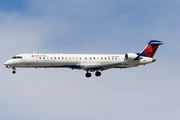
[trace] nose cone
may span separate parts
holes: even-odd
[[[11,60],[9,60],[3,64],[6,66],[9,66],[13,65],[13,61]]]
[[[8,62],[5,62],[4,65],[7,66],[8,66]]]

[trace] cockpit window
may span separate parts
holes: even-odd
[[[19,56],[16,58],[23,59],[21,58],[23,57]]]
[[[11,58],[13,59],[22,59],[22,56],[15,56],[13,57]]]

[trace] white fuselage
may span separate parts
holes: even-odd
[[[66,67],[74,69],[82,69],[86,66],[98,65],[105,64],[118,63],[127,61],[128,62],[121,64],[117,65],[111,68],[126,68],[133,67],[141,65],[144,65],[156,61],[152,58],[147,57],[143,57],[142,59],[132,61],[128,61],[123,57],[126,55],[114,54],[19,54],[14,57],[6,62],[7,63],[3,63],[8,67],[26,67],[24,68],[33,67],[37,68],[40,67],[46,67],[44,68],[53,67]]]
[[[113,68],[124,68],[135,67],[141,65],[143,65],[157,61],[153,57],[158,47],[158,46],[164,44],[160,41],[156,40],[151,40],[145,48],[139,53],[126,53],[125,55],[121,54],[34,54],[20,54],[15,56],[11,59],[4,63],[4,64],[7,68],[11,68],[13,69],[12,73],[15,74],[16,72],[16,68],[20,67],[25,68],[53,68],[51,67],[57,68],[62,67],[74,69],[81,69],[87,71],[86,76],[87,78],[91,77],[91,73],[88,72],[95,72],[96,77],[97,76],[101,76],[101,72],[99,71],[102,71]]]

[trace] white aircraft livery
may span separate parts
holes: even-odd
[[[12,73],[15,74],[16,72],[16,68],[67,68],[83,70],[87,72],[85,75],[87,77],[91,77],[91,73],[89,72],[95,72],[96,77],[97,76],[101,76],[101,72],[99,71],[102,71],[113,68],[127,68],[134,67],[151,63],[157,61],[153,57],[155,53],[158,48],[158,46],[164,44],[162,41],[155,40],[151,40],[142,52],[138,53],[127,53],[123,55],[124,54],[34,54],[19,54],[12,57],[11,59],[4,63],[4,64],[7,68],[11,68],[13,69]]]

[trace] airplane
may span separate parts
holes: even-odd
[[[113,68],[125,68],[136,67],[142,65],[148,64],[156,61],[157,60],[152,57],[156,54],[155,53],[159,46],[160,45],[165,44],[161,41],[157,40],[151,40],[145,48],[139,53],[135,53],[117,54],[61,54],[35,54],[37,53],[29,54],[19,54],[12,57],[11,59],[4,63],[4,64],[7,68],[11,68],[13,69],[12,73],[15,74],[16,72],[16,68],[66,68],[77,69],[86,71],[85,75],[87,78],[91,77],[91,73],[89,72],[95,72],[96,77],[101,76],[101,71],[107,70]]]

